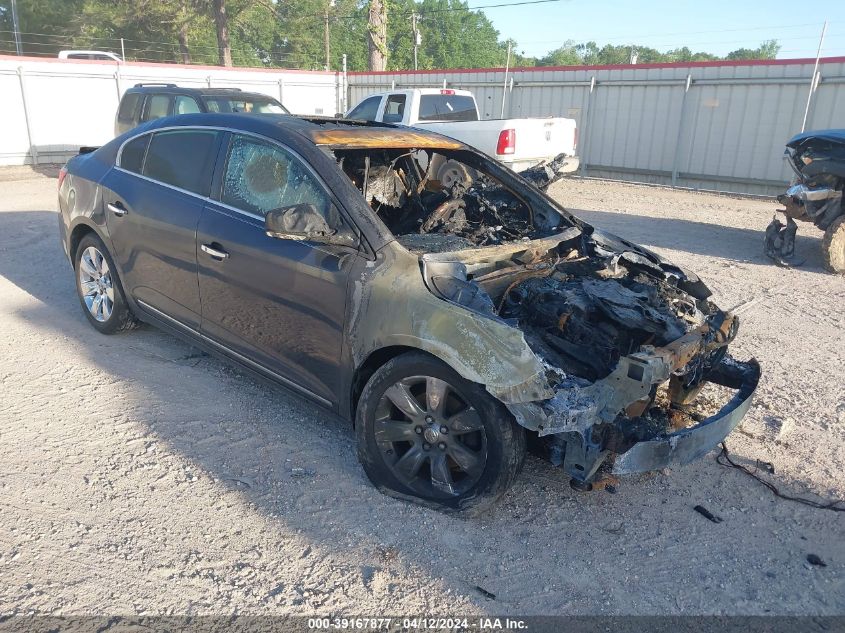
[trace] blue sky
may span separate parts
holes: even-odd
[[[625,1],[621,0],[562,0],[545,4],[483,9],[504,38],[513,37],[519,44],[519,50],[527,55],[542,55],[570,39],[580,42],[593,40],[602,45],[635,42],[663,51],[686,45],[695,51],[704,51],[722,55],[741,47],[755,48],[765,39],[778,39],[782,47],[778,58],[815,57],[823,21],[829,20],[822,56],[845,56],[845,0],[811,0],[803,2],[780,0],[745,2],[741,0],[674,1],[660,0]],[[502,2],[508,0],[469,0],[470,7]]]

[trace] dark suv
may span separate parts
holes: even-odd
[[[175,84],[153,83],[139,83],[125,92],[121,100],[115,122],[115,137],[135,127],[141,123],[172,115],[213,112],[224,113],[253,113],[288,114],[289,112],[278,100],[260,93],[244,92],[237,88],[196,88],[180,87]]]

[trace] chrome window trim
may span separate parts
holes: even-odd
[[[308,389],[253,360],[212,339],[194,328],[187,325],[139,299],[134,299],[140,306],[154,315],[165,320],[170,323],[179,327],[200,338],[204,341],[231,355],[238,361],[248,365],[260,372],[267,374],[287,386],[329,407],[333,406],[332,402],[316,394]]]
[[[130,142],[147,134],[153,135],[159,132],[179,130],[212,130],[253,137],[270,144],[278,146],[299,160],[325,191],[331,204],[338,206],[332,191],[312,166],[297,151],[278,141],[257,133],[237,129],[229,127],[192,125],[193,126],[169,126],[145,131],[128,138],[122,142],[117,152],[113,168],[125,173],[136,176],[148,181],[217,205],[242,214],[249,217],[264,221],[265,217],[238,208],[207,196],[195,193],[173,185],[156,180],[142,174],[130,171],[121,167],[120,164],[124,147]],[[224,170],[228,165],[228,150],[225,161]],[[356,224],[351,222],[354,227],[361,233]]]

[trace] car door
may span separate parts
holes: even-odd
[[[145,308],[151,308],[197,330],[200,325],[200,301],[197,281],[196,230],[210,186],[222,133],[214,130],[194,128],[180,128],[145,134],[126,143],[119,154],[117,167],[109,171],[102,183],[107,224],[115,258],[120,266],[125,290]]]
[[[268,236],[264,217],[268,211],[304,203],[312,203],[335,230],[352,231],[351,224],[339,217],[337,202],[313,170],[295,153],[277,143],[252,135],[231,134],[217,201],[207,202],[197,232],[199,275],[203,333],[255,367],[328,404],[336,403],[340,385],[340,364],[349,271],[359,255],[356,248]]]

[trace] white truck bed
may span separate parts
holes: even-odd
[[[451,137],[490,155],[517,172],[562,154],[572,157],[565,171],[574,171],[578,168],[576,123],[573,119],[558,117],[479,120],[477,105],[471,92],[463,90],[441,89],[408,89],[376,94],[366,97],[347,114],[347,118],[400,124],[433,131]]]

